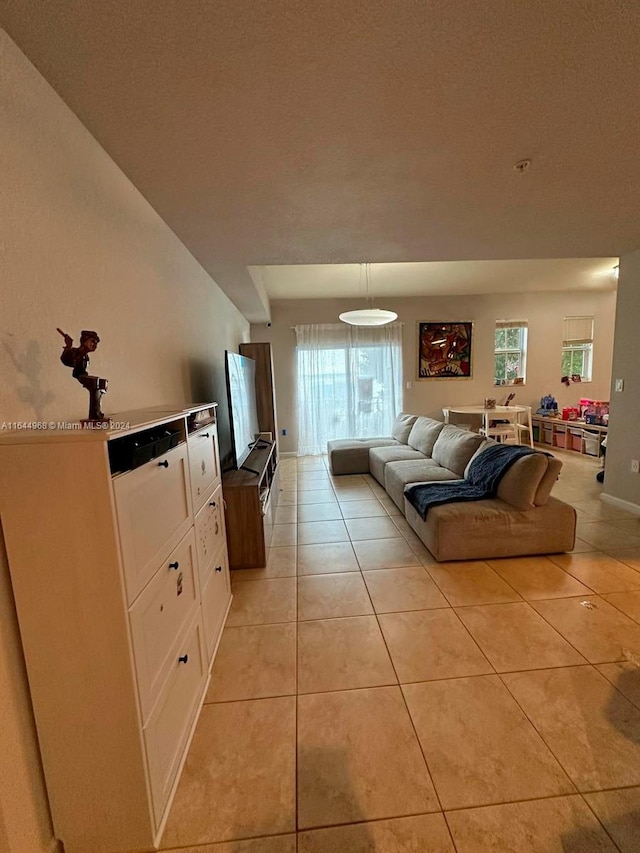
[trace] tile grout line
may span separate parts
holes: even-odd
[[[539,612],[533,605],[530,605],[535,612],[542,618],[544,622],[560,635],[567,643],[591,665],[596,666],[587,657],[587,656],[580,651],[575,644],[548,620],[544,614]],[[583,599],[587,596],[570,596],[565,598]],[[566,599],[539,599],[539,601],[551,601],[564,600]],[[594,595],[599,598],[594,592],[591,597]],[[611,662],[617,662],[616,660]]]
[[[584,795],[584,793],[580,791],[580,796],[582,800],[585,804],[587,808],[592,814],[597,822],[603,829],[607,837],[609,837],[612,842],[618,851],[622,851],[622,850],[608,830],[606,825],[604,823],[600,818]],[[593,792],[596,793],[601,793],[599,792]]]
[[[353,618],[368,618],[368,616],[373,615],[376,619],[378,627],[383,639],[387,653],[397,680],[397,685],[390,685],[393,686],[399,686],[401,691],[406,709],[419,745],[422,752],[422,746],[416,732],[412,717],[406,704],[406,702],[400,681],[383,632],[379,620],[379,615],[387,615],[385,614],[378,614],[376,611],[371,598],[371,594],[364,578],[364,573],[365,569],[362,568],[356,554],[355,557],[359,567],[358,570],[362,578],[369,599],[373,608],[373,614],[363,614],[353,617],[323,617],[323,619],[317,620],[303,620],[308,622],[317,621],[323,621],[326,619]],[[508,674],[507,673],[498,673],[490,660],[486,660],[499,678],[502,684],[507,689],[508,693],[514,700],[526,718],[530,723],[549,751],[552,754],[573,787],[576,788],[575,784],[564,767],[559,759],[555,754],[542,735],[522,707],[516,698],[511,692],[501,676]],[[297,582],[299,577],[298,573],[297,554],[298,546],[296,542],[296,611],[296,784],[297,782],[297,741],[298,737],[297,726],[297,715],[298,697],[301,695],[314,695],[312,694],[300,694],[298,687],[298,657],[297,653],[298,649],[298,627],[301,622],[298,611],[298,587]],[[524,672],[573,668],[591,666],[604,679],[615,688],[615,685],[610,682],[596,669],[596,665],[586,660],[585,663],[572,665],[569,667],[565,666],[557,667],[543,667],[532,670],[528,669],[522,670],[512,670],[509,674],[520,672]],[[580,654],[579,650],[556,628],[547,621],[535,608],[530,601],[522,598],[516,589],[514,592],[519,596],[520,600],[529,605],[529,606],[546,624],[566,642]],[[434,609],[453,609],[455,613],[455,607],[453,606],[444,592],[439,586],[435,578],[429,573],[428,566],[421,562],[421,567],[424,568],[430,578],[443,595],[448,604],[448,608],[422,608],[417,611],[407,611],[410,612],[420,612],[421,609],[427,612]],[[541,797],[531,798],[531,801],[546,799],[556,799],[561,797],[574,796],[580,796],[582,800],[586,802],[584,799],[584,794],[589,792],[581,792],[576,789],[576,793],[568,793],[556,795],[552,795],[545,797]],[[480,651],[486,659],[486,656],[477,642],[465,624],[464,624],[456,612],[457,619],[462,625]],[[444,816],[446,822],[446,812],[442,808],[438,794],[435,785],[431,779],[433,787],[437,800],[440,805],[440,809]],[[615,788],[607,789],[596,789],[599,790],[617,790],[620,788],[631,788],[638,787],[635,785],[629,785],[627,786],[616,786]],[[297,844],[297,837],[300,830],[297,829],[297,783],[296,786],[296,846]],[[447,811],[456,811],[487,807],[485,806],[471,806],[464,809],[450,809]],[[411,549],[411,543],[407,540],[402,531],[398,528],[401,537],[408,545]],[[554,565],[561,569],[561,570],[571,577],[575,577],[562,566],[558,566],[554,562]],[[353,540],[349,537],[349,544],[354,552],[353,541],[376,541],[374,540]],[[386,512],[386,509],[375,493],[371,490],[374,499],[378,501]],[[347,824],[338,824],[347,826],[353,823],[369,823],[374,821],[353,821]],[[423,751],[423,755],[429,776],[431,778],[431,774],[428,767],[428,763]],[[296,508],[296,521],[292,523],[298,524],[299,520],[297,517],[297,510],[298,504],[293,504]],[[510,584],[496,572],[506,585],[512,588]],[[581,596],[562,596],[561,599],[568,598],[578,598]],[[338,499],[337,503],[342,515],[342,504]],[[458,678],[481,677],[483,676],[461,676],[453,678]],[[396,818],[387,818],[387,820],[400,819],[407,816],[403,815]],[[290,622],[288,623],[257,623],[260,624],[291,624]],[[345,692],[343,691],[317,691],[326,693],[337,692]],[[514,801],[507,801],[510,802],[528,802],[528,800],[516,800]],[[452,842],[455,844],[447,821],[447,826],[450,833]],[[499,806],[507,803],[497,803],[493,804],[485,804],[488,805],[494,805]],[[459,605],[459,607],[472,606],[484,606],[482,605]],[[450,679],[431,679],[431,681],[452,680]],[[335,824],[328,824],[327,828],[339,826]],[[591,595],[599,596],[600,594],[594,591]],[[553,600],[558,600],[556,599],[539,599],[540,601]],[[361,689],[364,688],[346,688],[350,690]],[[379,518],[384,516],[372,516],[372,518]],[[620,610],[615,605],[611,605],[617,610]],[[576,578],[579,582],[583,583],[580,578]],[[406,611],[389,611],[392,612],[408,612]],[[341,521],[345,522],[345,517],[343,516]],[[631,617],[626,617],[632,621],[635,622]],[[334,493],[337,499],[337,494],[334,488]],[[393,517],[389,515],[389,517],[393,522]],[[422,683],[420,682],[406,682],[409,683]],[[402,567],[389,567],[392,568],[404,568]],[[622,561],[618,561],[625,565],[627,565]],[[232,626],[235,627],[245,627],[243,626]],[[368,518],[368,516],[363,516],[363,518]],[[631,566],[632,570],[637,571]],[[594,552],[585,552],[589,554]],[[622,611],[618,611],[625,615]],[[264,697],[268,699],[272,697]],[[317,827],[321,829],[325,827]],[[628,702],[630,701],[626,696]],[[497,606],[497,602],[494,604]]]
[[[400,685],[400,680],[391,654],[386,641],[370,591],[365,580],[362,567],[356,553],[356,559],[360,568],[360,575],[369,599],[380,635],[384,644],[387,655],[396,678],[396,684],[390,686],[398,688],[399,692],[419,749],[424,761],[425,769],[436,799],[441,814],[443,814],[442,804],[439,796],[419,738],[412,718],[408,708],[404,694]],[[352,688],[355,689],[376,689],[374,688]],[[343,691],[331,691],[334,692],[345,692]]]
[[[498,673],[501,682],[507,691],[537,734],[549,752],[553,757],[571,785],[579,795],[581,792],[563,763],[529,715],[518,699],[510,689],[502,676],[507,674]],[[561,667],[556,669],[584,668],[585,664]],[[586,665],[594,669],[596,668],[588,662]],[[547,670],[534,670],[538,672]]]
[[[498,672],[490,659],[486,655],[466,625],[455,611],[455,609],[444,592],[439,586],[436,579],[429,572],[428,567],[423,565],[423,567],[426,571],[428,575],[443,595],[449,604],[450,607],[456,615],[456,617],[464,629],[485,659],[494,672],[499,677],[501,683],[507,691],[508,695],[511,696],[534,730],[538,735],[542,742],[556,761],[569,782],[574,788],[579,796],[581,794],[578,790],[576,785],[568,772],[558,757],[544,738],[542,734],[534,724],[524,709],[510,690],[502,677],[502,673]],[[442,806],[438,793],[430,771],[429,770],[427,758],[422,747],[422,745],[416,731],[406,700],[394,662],[387,644],[386,639],[378,618],[379,615],[374,607],[375,616],[378,622],[378,626],[383,638],[390,659],[400,687],[402,697],[413,728],[423,755],[423,756],[427,770],[431,779],[435,794],[442,809]],[[527,604],[530,609],[547,623],[552,630],[562,639],[566,641],[583,659],[584,657],[580,651],[557,629],[552,625],[533,607],[531,603],[520,594],[517,589],[510,584],[494,567],[488,564],[491,569],[501,578],[503,582],[513,590],[515,594],[519,596],[521,602]],[[595,666],[585,659],[585,664],[578,664],[575,666],[590,666],[595,670]],[[571,577],[573,577],[570,572],[566,571],[562,566],[556,566],[559,568],[566,574]],[[567,667],[545,667],[541,669],[556,669],[565,668]],[[449,824],[446,820],[446,814],[443,810],[447,824],[450,834],[453,840],[453,836],[450,830]],[[522,672],[535,671],[541,671],[539,670],[522,670]],[[588,589],[592,589],[585,584],[583,584]],[[550,560],[555,567],[557,564]],[[581,583],[583,582],[578,578],[576,580]],[[398,526],[399,531],[402,535],[402,532]],[[600,673],[598,673],[603,678],[605,677]],[[411,548],[411,545],[408,541],[407,543]],[[474,605],[466,605],[470,607]],[[444,679],[436,679],[440,681]],[[417,611],[409,611],[412,612],[419,612]],[[421,682],[413,682],[416,683],[423,683]],[[514,603],[520,603],[519,601]],[[476,677],[482,677],[481,675]],[[366,579],[365,584],[366,586]]]
[[[421,742],[417,732],[413,718],[410,712],[398,673],[381,624],[377,614],[374,608],[374,613],[378,627],[380,633],[392,667],[397,679],[397,683],[402,701],[423,759],[429,780],[433,789],[441,813],[443,813],[443,808],[441,800]]]

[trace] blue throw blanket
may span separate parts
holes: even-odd
[[[429,508],[446,503],[471,501],[494,497],[500,480],[512,464],[522,457],[537,452],[523,445],[506,445],[496,444],[488,447],[475,458],[469,467],[467,478],[456,481],[451,481],[415,484],[405,489],[404,494],[424,520]]]

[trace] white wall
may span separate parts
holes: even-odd
[[[611,398],[612,403],[609,436],[607,443],[606,468],[604,493],[616,499],[631,504],[640,511],[640,475],[631,471],[631,460],[640,460],[640,346],[640,250],[621,257],[616,317],[612,385],[616,378],[624,379],[624,388],[622,392],[612,391]]]
[[[55,328],[59,325],[77,339],[82,328],[97,329],[102,340],[91,362],[91,372],[110,380],[102,407],[108,413],[162,404],[224,399],[224,350],[249,339],[249,324],[2,30],[0,33],[0,184],[2,217],[0,221],[0,422],[73,420],[87,415],[88,394],[59,361],[62,341]],[[0,542],[0,849],[18,853],[43,853],[50,848],[52,836],[4,550]],[[55,495],[43,496],[43,511]]]
[[[378,300],[377,307],[394,309],[404,323],[403,336],[404,410],[442,419],[442,406],[480,403],[489,395],[503,401],[511,390],[516,393],[515,403],[538,407],[541,396],[549,393],[556,397],[560,407],[576,404],[581,397],[605,400],[609,399],[616,293],[610,292],[547,292],[539,294],[521,294],[457,297],[433,297]],[[287,437],[280,436],[280,452],[292,452],[297,450],[297,424],[295,358],[295,334],[291,327],[297,324],[338,322],[338,314],[355,306],[347,300],[284,300],[272,302],[272,326],[251,325],[252,341],[271,341],[273,350],[279,429],[287,428]],[[422,321],[454,321],[473,321],[473,378],[466,380],[417,380],[417,322]],[[493,384],[495,319],[527,319],[529,326],[526,386],[496,389]],[[565,386],[560,382],[563,317],[581,314],[593,315],[595,319],[593,382]]]

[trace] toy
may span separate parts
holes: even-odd
[[[541,398],[540,403],[540,408],[535,413],[544,416],[552,416],[557,414],[557,402],[552,395],[546,395]]]
[[[72,375],[89,391],[90,398],[89,411],[87,423],[103,423],[109,420],[101,410],[101,397],[106,392],[108,383],[106,379],[88,374],[89,354],[95,351],[100,340],[96,332],[91,330],[82,330],[80,338],[80,344],[77,348],[73,346],[73,339],[58,327],[57,331],[64,337],[64,346],[60,359],[63,364],[73,369]]]

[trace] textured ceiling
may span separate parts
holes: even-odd
[[[356,297],[361,296],[383,297],[446,296],[461,295],[580,290],[614,290],[617,285],[617,258],[586,259],[465,261],[389,264],[372,264],[367,274],[364,265],[345,264],[250,267],[249,271],[256,284],[262,285],[271,300],[288,299]]]
[[[618,256],[640,246],[638,151],[640,147],[640,4],[635,0],[452,0],[346,2],[338,0],[69,0],[5,0],[0,5],[0,23],[186,245],[250,319],[264,319],[265,307],[245,268],[250,265]],[[526,156],[533,164],[524,174],[514,171],[513,164]]]

